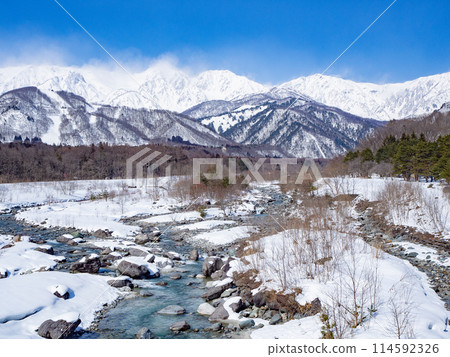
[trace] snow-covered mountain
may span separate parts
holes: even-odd
[[[331,107],[318,103],[307,97],[289,96],[290,92],[276,89],[268,93],[252,95],[245,98],[229,102],[219,101],[203,103],[185,112],[185,114],[196,118],[204,125],[209,127],[229,139],[247,145],[269,145],[278,147],[293,157],[329,158],[345,152],[349,149],[355,147],[359,140],[381,124],[377,121],[369,119],[364,119]]]
[[[221,146],[233,143],[197,122],[181,114],[159,110],[138,109],[132,108],[93,104],[89,103],[82,97],[69,92],[58,91],[58,92],[41,90],[35,87],[24,87],[6,93],[0,96],[0,141],[13,141],[16,136],[32,138],[40,138],[43,142],[51,144],[86,145],[106,142],[112,145],[116,144],[142,145],[154,140],[160,141],[175,140],[181,140],[208,146]]]
[[[105,68],[89,66],[80,67],[40,66],[31,66],[0,68],[0,94],[16,89],[33,86],[43,90],[64,91],[73,93],[81,96],[91,103],[105,104],[116,106],[128,106],[133,108],[164,109],[175,111],[182,111],[202,102],[217,99],[230,100],[236,97],[259,92],[266,91],[267,87],[226,70],[212,70],[203,72],[197,75],[192,75],[167,63],[159,63],[143,71],[129,75],[120,70],[109,70]]]
[[[400,119],[430,113],[438,109],[446,102],[450,101],[450,72],[432,76],[419,78],[408,82],[379,85],[370,83],[360,83],[335,77],[320,75],[319,74],[306,77],[301,77],[289,82],[282,84],[279,88],[289,89],[308,96],[321,103],[339,108],[347,112],[363,117],[384,120]]]
[[[130,76],[121,70],[98,66],[67,67],[43,65],[0,68],[0,94],[11,90],[29,86],[34,86],[42,90],[67,91],[81,96],[91,103],[152,109],[160,108],[180,112],[206,101],[228,101],[242,98],[250,94],[263,93],[276,89],[290,91],[292,96],[307,96],[320,103],[338,108],[358,116],[380,120],[398,119],[426,114],[440,108],[444,102],[450,102],[450,73],[419,78],[408,82],[379,85],[370,83],[360,83],[335,77],[320,75],[301,77],[274,87],[263,85],[226,70],[212,70],[193,75],[167,62],[161,61],[151,66],[145,71],[132,72]]]

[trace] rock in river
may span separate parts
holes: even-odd
[[[178,305],[170,305],[158,311],[159,314],[168,315],[181,315],[186,313],[186,310],[182,307]]]
[[[147,328],[141,328],[138,332],[136,336],[137,339],[154,339],[155,337],[151,331]]]
[[[160,272],[155,269],[155,271],[150,270],[148,266],[143,264],[142,265],[126,260],[122,260],[118,266],[118,269],[121,274],[128,276],[134,279],[139,279],[158,278]]]
[[[185,321],[181,321],[174,323],[170,328],[170,330],[177,332],[180,331],[185,331],[190,329],[190,325]]]
[[[94,254],[89,255],[91,256],[84,257],[80,260],[79,261],[72,264],[69,271],[74,272],[87,273],[96,274],[99,270],[101,266],[101,261],[98,255]]]

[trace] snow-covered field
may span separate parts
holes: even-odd
[[[446,319],[449,315],[448,311],[444,308],[444,304],[428,284],[426,275],[420,272],[405,261],[387,254],[382,254],[359,239],[342,232],[330,237],[323,242],[333,244],[331,260],[322,265],[310,266],[302,263],[309,260],[307,255],[315,252],[300,248],[295,243],[295,238],[303,233],[291,231],[263,238],[252,246],[260,252],[245,257],[251,263],[249,267],[259,269],[258,279],[262,284],[254,293],[264,288],[271,290],[290,292],[296,287],[303,291],[296,299],[301,305],[318,298],[329,311],[331,317],[332,311],[339,312],[335,318],[338,325],[342,330],[342,338],[397,338],[394,320],[399,315],[406,328],[400,337],[429,338],[450,338],[449,332],[444,332]],[[323,322],[316,316],[309,318],[261,329],[252,333],[252,338],[320,338]],[[344,321],[353,319],[350,312],[354,306],[353,293],[355,293],[359,313],[365,317],[357,328],[349,328]],[[321,255],[318,248],[319,254],[312,259],[318,259],[329,257]],[[317,241],[323,240],[317,235]]]
[[[414,227],[424,232],[439,233],[446,237],[450,237],[450,196],[443,193],[443,185],[437,183],[415,182],[405,182],[399,179],[390,179],[373,178],[369,179],[359,178],[341,178],[325,178],[317,182],[318,189],[318,193],[322,195],[329,194],[333,196],[341,194],[356,194],[360,196],[360,199],[365,199],[371,201],[381,201],[387,208],[387,218],[392,224]]]

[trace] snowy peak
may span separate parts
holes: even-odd
[[[442,104],[450,100],[450,73],[436,75],[421,78],[403,83],[396,83],[379,85],[370,83],[360,83],[336,77],[327,76],[318,74],[306,77],[301,77],[283,84],[278,88],[288,89],[308,96],[317,101],[327,105],[337,107],[347,112],[363,117],[384,120],[400,119],[429,113],[440,108]]]
[[[141,72],[133,73],[129,76],[121,70],[89,67],[29,66],[4,68],[0,69],[0,94],[23,87],[34,86],[42,90],[67,91],[84,97],[87,101],[102,104],[122,106],[130,106],[136,108],[158,109],[162,108],[167,110],[182,111],[202,102],[210,100],[230,100],[240,96],[266,91],[267,87],[226,70],[218,70],[206,71],[194,76],[167,63],[158,63]]]

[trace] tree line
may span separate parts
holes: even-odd
[[[400,175],[407,180],[417,180],[422,177],[429,181],[444,179],[450,182],[450,135],[440,136],[435,140],[427,140],[422,132],[418,137],[413,131],[412,135],[403,133],[399,139],[393,135],[385,137],[380,147],[374,152],[369,146],[361,150],[351,151],[346,154],[343,161],[354,168],[360,167],[364,171],[369,171],[384,168],[386,174]]]

